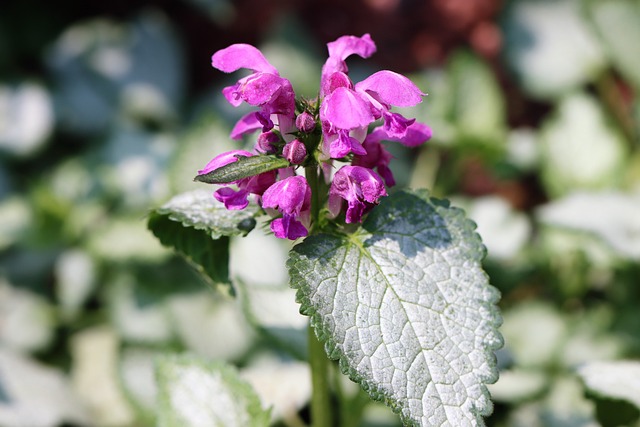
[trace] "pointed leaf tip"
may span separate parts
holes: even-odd
[[[248,157],[237,155],[237,161],[225,165],[219,168],[204,174],[200,174],[195,177],[194,181],[212,184],[225,184],[232,183],[241,179],[254,176],[263,173],[290,166],[289,161],[283,158],[272,155],[260,155]]]

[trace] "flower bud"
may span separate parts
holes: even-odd
[[[269,131],[270,132],[264,132],[259,135],[256,146],[257,151],[268,154],[274,154],[277,150],[275,145],[279,140],[279,136],[273,132]]]
[[[308,112],[304,111],[296,117],[296,126],[301,132],[308,133],[312,132],[315,128],[316,124],[314,119],[312,115]]]
[[[301,164],[305,159],[307,155],[307,151],[305,145],[300,140],[296,139],[284,145],[283,151],[283,155],[290,163],[295,164]]]

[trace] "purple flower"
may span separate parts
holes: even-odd
[[[249,202],[247,197],[251,194],[262,195],[276,180],[276,171],[270,171],[261,174],[245,178],[222,185],[237,185],[238,191],[228,187],[220,188],[214,192],[214,197],[219,201],[223,203],[228,210],[240,210],[245,209]],[[223,153],[217,156],[209,162],[203,169],[198,171],[199,175],[211,172],[238,160],[237,156],[244,156],[249,157],[254,154],[243,150],[234,150],[232,151]]]
[[[268,208],[277,209],[283,216],[272,221],[271,225],[271,229],[278,238],[286,238],[292,240],[308,235],[308,230],[310,219],[311,190],[305,178],[301,176],[291,176],[275,183],[268,188],[264,193],[262,197],[262,204],[263,208]]]
[[[424,95],[416,85],[402,75],[386,70],[375,73],[354,86],[347,74],[346,58],[354,53],[366,58],[375,52],[375,45],[367,33],[363,37],[345,36],[329,44],[329,57],[322,69],[321,94],[324,98],[320,110],[320,116],[325,142],[323,152],[326,158],[340,158],[351,152],[357,155],[365,154],[362,144],[366,129],[374,120],[383,119],[386,133],[397,139],[402,139],[410,126],[414,124],[415,119],[408,119],[399,114],[390,112],[392,106],[406,107],[415,105],[421,102]]]
[[[383,182],[379,175],[371,169],[360,166],[343,166],[335,175],[333,182],[329,191],[328,207],[330,212],[334,217],[338,215],[341,210],[343,198],[347,202],[346,223],[361,222],[363,215],[367,213],[377,204],[380,197],[387,195]]]
[[[223,95],[233,106],[238,106],[244,101],[251,105],[260,107],[260,111],[246,114],[233,129],[232,136],[236,140],[243,134],[259,128],[258,123],[262,125],[264,132],[269,130],[275,126],[270,116],[274,115],[289,117],[293,120],[295,109],[295,94],[290,82],[286,79],[279,76],[278,71],[271,65],[257,48],[247,44],[235,44],[218,51],[212,57],[212,63],[213,67],[227,73],[233,72],[244,68],[252,70],[252,74],[239,80],[236,84],[223,89]]]
[[[382,177],[387,187],[391,187],[395,185],[395,180],[389,166],[392,156],[380,141],[379,137],[380,133],[373,132],[368,135],[363,144],[366,154],[354,156],[352,164],[354,166],[360,166],[371,169],[376,169],[378,174]]]
[[[329,56],[322,69],[321,80],[321,90],[320,95],[325,96],[332,92],[329,88],[331,76],[335,73],[348,73],[348,68],[345,61],[349,56],[355,54],[363,58],[368,58],[376,52],[376,46],[369,34],[365,34],[361,37],[351,36],[343,36],[334,41],[327,44]]]
[[[430,127],[422,123],[413,121],[406,128],[403,135],[399,136],[395,133],[388,131],[386,126],[382,126],[375,129],[367,135],[363,143],[363,147],[366,152],[364,155],[355,155],[352,162],[353,166],[361,166],[372,169],[376,169],[379,175],[383,178],[386,185],[389,187],[395,186],[395,180],[389,166],[392,156],[387,150],[381,142],[383,140],[399,142],[408,147],[415,147],[425,142],[431,138],[432,134]]]

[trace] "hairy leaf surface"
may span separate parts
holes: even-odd
[[[385,199],[368,217],[360,231],[349,236],[322,234],[309,237],[293,249],[288,263],[292,286],[296,289],[302,312],[310,316],[315,331],[331,358],[339,359],[342,370],[363,387],[374,398],[385,402],[398,412],[405,424],[419,426],[464,426],[483,425],[482,416],[490,414],[492,407],[486,384],[495,382],[497,378],[494,351],[502,345],[502,338],[497,329],[502,320],[495,305],[500,296],[490,284],[480,265],[486,251],[475,231],[475,224],[465,218],[462,210],[449,207],[448,202],[430,198],[426,192],[401,192]]]

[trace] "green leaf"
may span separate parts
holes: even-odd
[[[622,0],[598,0],[589,2],[591,17],[615,66],[635,87],[640,89],[640,43],[630,43],[631,40],[640,40],[640,3],[636,1]]]
[[[259,427],[268,426],[270,422],[270,411],[263,409],[257,395],[250,385],[241,379],[235,369],[221,362],[207,362],[190,356],[166,356],[157,360],[156,371],[159,403],[158,426],[168,427],[218,426]]]
[[[258,208],[251,205],[242,211],[228,210],[212,196],[210,192],[205,190],[198,190],[176,196],[167,203],[150,214],[148,220],[148,227],[163,245],[171,247],[184,256],[200,272],[210,284],[230,284],[228,264],[229,260],[229,236],[247,234],[255,225],[255,216]]]
[[[578,369],[578,373],[589,390],[600,396],[613,399],[619,399],[627,401],[633,404],[640,409],[640,361],[621,360],[619,361],[599,361],[588,363]]]
[[[453,117],[457,126],[460,138],[467,142],[473,142],[496,149],[501,149],[506,141],[506,111],[503,93],[491,68],[478,57],[466,51],[458,51],[452,58],[449,68],[451,79],[451,84],[454,89]]]
[[[577,189],[593,190],[617,187],[621,183],[628,159],[627,149],[623,138],[618,129],[610,125],[601,106],[595,98],[583,93],[574,93],[561,99],[556,108],[555,114],[546,119],[540,132],[541,170],[542,181],[550,195],[554,197],[563,196]]]
[[[504,13],[504,57],[520,81],[525,91],[538,98],[551,99],[571,91],[584,84],[593,81],[606,65],[606,58],[598,39],[588,22],[583,19],[582,2],[569,0],[542,1],[536,0],[519,0],[510,2]]]
[[[485,250],[472,222],[466,219],[462,210],[450,207],[448,202],[433,199],[425,192],[401,192],[387,198],[371,213],[358,232],[349,236],[321,234],[307,238],[293,249],[288,263],[292,287],[296,288],[302,312],[310,316],[318,338],[323,341],[329,357],[339,359],[342,370],[358,383],[375,399],[383,401],[399,413],[405,424],[417,426],[483,425],[482,417],[492,412],[492,406],[486,384],[495,382],[498,375],[493,351],[502,346],[502,338],[497,330],[502,320],[495,304],[499,298],[499,292],[490,285],[481,265]]]
[[[237,161],[228,164],[205,174],[197,175],[193,180],[211,184],[219,184],[230,183],[245,178],[253,176],[270,171],[287,167],[291,164],[286,159],[277,157],[272,155],[262,155],[249,157],[237,155]]]

